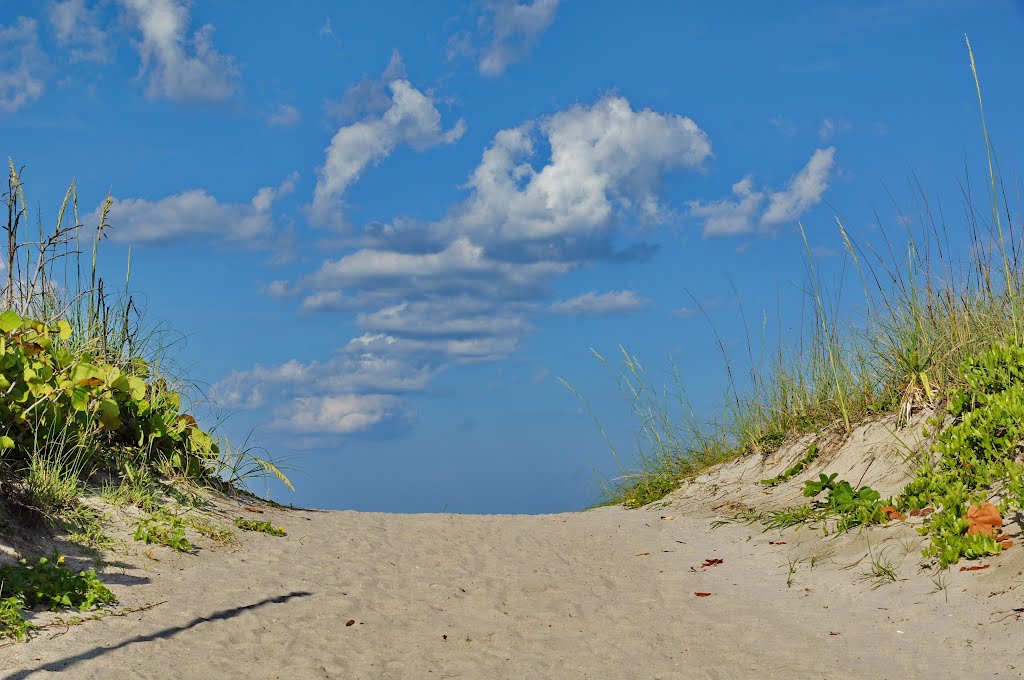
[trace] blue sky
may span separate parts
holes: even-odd
[[[114,198],[103,261],[110,280],[120,280],[131,244],[133,284],[152,322],[166,321],[184,336],[176,360],[232,415],[220,430],[290,462],[298,492],[270,489],[279,500],[323,507],[397,511],[542,512],[577,509],[597,497],[596,475],[618,471],[593,421],[558,377],[582,391],[624,455],[632,451],[630,411],[590,347],[612,358],[622,343],[660,380],[674,358],[701,413],[713,414],[722,401],[725,375],[711,332],[692,300],[702,302],[729,348],[744,342],[737,297],[748,317],[792,330],[803,269],[798,221],[804,225],[824,278],[834,281],[845,265],[835,215],[864,237],[915,210],[912,176],[956,219],[965,167],[977,183],[984,172],[980,122],[963,36],[969,34],[980,66],[988,123],[1007,176],[1014,176],[1021,133],[1024,4],[1004,1],[630,3],[571,0],[347,3],[154,0],[66,0],[17,5],[0,23],[0,136],[5,154],[22,166],[30,202],[51,222],[69,181],[77,179],[83,220],[89,226],[108,189]]]

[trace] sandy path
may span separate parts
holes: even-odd
[[[52,628],[30,643],[0,648],[0,672],[7,678],[44,678],[60,672],[67,678],[466,678],[898,678],[1017,677],[1024,623],[1011,613],[1016,592],[1002,580],[1002,595],[986,598],[986,585],[955,572],[947,593],[931,593],[932,582],[922,575],[874,589],[842,564],[864,546],[862,537],[826,545],[811,531],[787,532],[785,545],[771,545],[779,536],[736,524],[710,530],[708,518],[688,516],[662,520],[671,510],[626,511],[618,508],[554,516],[387,515],[346,512],[267,512],[290,531],[285,539],[248,534],[237,552],[202,550],[197,557],[158,552],[161,562],[128,559],[115,590],[124,606],[168,601],[148,611],[75,626],[53,639]],[[800,560],[792,587],[785,584],[790,559]],[[1002,577],[999,569],[970,573],[972,579]],[[823,548],[822,559],[809,569],[808,557]],[[699,568],[708,558],[722,559],[721,565]]]

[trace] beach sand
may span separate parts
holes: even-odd
[[[710,678],[912,678],[1022,677],[1024,630],[1024,546],[984,561],[988,570],[947,572],[946,587],[938,590],[920,556],[922,540],[907,523],[829,538],[809,529],[763,532],[760,526],[737,523],[711,528],[713,518],[732,516],[736,500],[714,501],[723,485],[710,474],[656,505],[637,510],[614,508],[547,516],[407,515],[266,508],[260,516],[286,528],[286,538],[245,532],[231,548],[200,540],[196,555],[153,548],[129,541],[127,554],[111,554],[104,575],[124,607],[151,609],[74,626],[45,628],[30,643],[10,643],[0,649],[0,676],[10,678],[201,678],[470,679],[586,678],[601,679]],[[899,581],[873,578],[868,546],[894,564]],[[224,518],[247,514],[239,501],[220,501]],[[781,458],[740,475],[748,480],[786,463]],[[734,477],[743,463],[726,466]]]

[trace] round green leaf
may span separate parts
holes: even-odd
[[[18,314],[12,311],[6,311],[0,314],[0,330],[6,332],[10,332],[22,326],[23,320]]]

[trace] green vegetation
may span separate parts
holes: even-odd
[[[180,552],[192,552],[196,547],[185,538],[185,522],[179,517],[169,515],[165,513],[158,513],[144,518],[137,523],[133,538],[137,541],[141,541],[147,544],[157,544],[166,546]]]
[[[22,615],[21,610],[39,606],[49,609],[72,607],[85,611],[104,605],[112,604],[115,600],[114,596],[101,582],[94,571],[72,572],[63,566],[64,557],[55,555],[51,558],[41,557],[34,564],[22,559],[18,564],[0,567],[0,635],[22,639],[34,628]]]
[[[243,530],[259,532],[279,537],[288,535],[282,526],[274,527],[271,522],[267,521],[247,520],[240,517],[234,520],[235,526]]]
[[[900,493],[897,506],[908,511],[932,506],[938,510],[927,517],[923,530],[932,540],[924,555],[937,557],[943,566],[957,562],[960,557],[974,558],[999,553],[1002,548],[996,533],[967,533],[971,524],[965,516],[971,506],[976,506],[1000,495],[999,510],[1002,516],[1024,507],[1024,468],[1016,455],[1016,449],[1024,438],[1024,348],[1015,345],[995,347],[965,361],[961,373],[964,386],[952,394],[948,411],[957,421],[940,432],[934,449],[939,456],[937,462],[927,457],[914,478]]]
[[[1024,265],[1019,237],[1013,237],[1010,208],[985,121],[981,85],[968,41],[969,63],[978,99],[987,165],[984,201],[975,200],[968,181],[963,184],[964,222],[951,227],[921,186],[914,181],[922,211],[917,221],[901,216],[906,233],[896,236],[878,222],[881,246],[858,238],[837,216],[836,225],[860,285],[862,317],[852,323],[839,313],[848,307],[841,279],[834,295],[823,285],[804,231],[805,271],[803,326],[794,347],[783,346],[780,319],[779,346],[769,349],[764,340],[767,324],[761,329],[761,352],[755,352],[743,309],[748,365],[739,370],[716,331],[715,340],[725,360],[729,391],[721,416],[710,423],[700,422],[673,366],[673,389],[656,390],[639,361],[623,349],[623,368],[614,375],[639,422],[639,470],[627,471],[604,486],[604,503],[638,507],[659,499],[710,466],[750,453],[767,453],[804,434],[828,429],[849,434],[857,424],[890,413],[901,426],[926,405],[939,408],[936,449],[921,456],[916,477],[893,501],[882,500],[876,491],[823,475],[805,486],[805,497],[823,498],[798,507],[746,516],[776,528],[823,521],[840,531],[888,521],[902,511],[936,508],[920,529],[932,541],[925,553],[945,566],[961,558],[997,554],[1001,538],[986,531],[973,531],[965,513],[995,499],[1003,513],[1023,507],[1024,469],[1016,456],[1024,434]],[[783,474],[761,482],[770,487],[797,476],[815,457],[811,452]],[[749,385],[741,390],[734,376],[750,373]],[[969,243],[951,243],[951,236],[968,235]],[[947,416],[953,423],[941,430]]]
[[[227,541],[232,534],[194,514],[205,507],[211,492],[235,493],[252,477],[271,475],[291,486],[283,471],[250,448],[237,448],[197,422],[189,395],[197,393],[168,357],[176,338],[166,326],[148,326],[131,290],[131,252],[122,286],[111,286],[99,272],[100,244],[111,228],[106,219],[113,199],[104,200],[95,229],[85,230],[79,221],[76,184],[68,188],[51,229],[30,222],[21,170],[9,162],[6,193],[7,222],[0,225],[0,258],[4,267],[0,287],[0,524],[8,534],[57,530],[94,553],[120,545],[104,534],[105,515],[81,499],[90,495],[117,507],[130,504],[148,513],[135,527],[135,539],[183,550],[195,549],[185,536],[186,526],[214,540]],[[21,637],[30,632],[18,609],[36,604],[44,595],[52,605],[87,607],[113,600],[92,571],[72,576],[52,559],[33,557],[21,568],[1,572],[0,633]]]
[[[811,445],[804,457],[791,467],[779,475],[769,479],[761,480],[761,484],[768,486],[775,486],[788,480],[800,473],[811,463],[816,459],[819,453],[819,449],[817,445]]]

